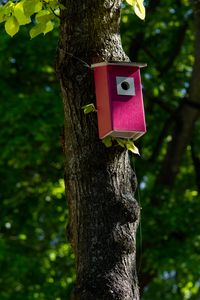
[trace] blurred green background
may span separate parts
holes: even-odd
[[[60,139],[63,123],[63,109],[59,86],[54,72],[54,68],[58,35],[58,28],[46,35],[30,40],[27,28],[23,27],[19,34],[12,38],[6,35],[2,24],[0,30],[0,166],[0,300],[34,300],[68,300],[75,279],[74,264],[74,256],[65,236],[65,228],[68,217],[63,178],[63,157]],[[148,133],[137,142],[142,158],[133,157],[140,186],[136,195],[142,208],[142,219],[138,234],[138,272],[141,284],[142,300],[172,300],[200,300],[200,225],[199,218],[200,214],[198,168],[200,157],[198,150],[200,122],[196,121],[192,137],[182,158],[180,168],[173,187],[160,187],[155,184],[173,132],[173,112],[181,106],[189,94],[190,79],[194,61],[194,17],[190,2],[186,0],[178,1],[146,1],[147,17],[145,23],[138,19],[129,5],[123,5],[122,15],[121,32],[124,49],[133,61],[148,62],[148,67],[142,70],[142,76]],[[155,205],[154,197],[159,198],[159,205]]]

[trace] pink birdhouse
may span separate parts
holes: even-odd
[[[140,75],[140,68],[146,66],[146,64],[121,62],[117,63],[102,63],[93,64],[94,72],[96,95],[97,109],[99,136],[101,140],[108,135],[115,137],[137,139],[146,132],[146,128],[142,93],[142,89]]]

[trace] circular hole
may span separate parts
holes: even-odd
[[[126,81],[123,81],[121,84],[121,88],[124,90],[128,90],[130,88],[130,84]]]

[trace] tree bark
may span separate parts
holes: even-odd
[[[68,228],[69,238],[76,256],[76,265],[77,279],[75,288],[71,300],[101,300],[105,299],[130,300],[139,300],[139,294],[136,271],[136,251],[135,240],[140,211],[139,207],[134,197],[136,186],[136,177],[131,167],[128,152],[116,147],[106,148],[98,138],[96,114],[84,115],[81,107],[86,104],[95,102],[93,71],[85,65],[82,60],[89,64],[104,61],[123,61],[128,59],[123,51],[119,34],[120,6],[122,0],[84,0],[78,3],[73,0],[63,0],[62,4],[67,8],[61,12],[61,24],[60,39],[58,48],[57,71],[60,81],[64,106],[64,136],[65,170],[65,179],[67,198],[70,214],[70,220]]]

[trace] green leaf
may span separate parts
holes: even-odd
[[[84,114],[87,114],[92,112],[96,112],[97,111],[93,103],[85,105],[81,108],[84,110]]]
[[[3,11],[5,15],[9,14],[13,11],[14,3],[12,1],[8,1],[2,8]]]
[[[110,136],[106,136],[108,137],[105,137],[102,141],[106,147],[111,147],[112,145],[112,137]]]
[[[138,148],[135,146],[133,141],[129,140],[126,142],[126,148],[130,151],[135,154],[140,155]]]
[[[118,138],[116,138],[117,143],[122,147],[125,148],[126,142],[126,140]]]
[[[66,8],[63,4],[59,4],[59,8],[63,10],[67,9]]]
[[[46,23],[40,23],[35,25],[30,31],[30,33],[31,39],[37,36],[38,35],[43,33],[44,35],[52,30],[53,30],[54,26],[53,22],[49,21]]]
[[[126,0],[126,2],[130,5],[134,7],[134,11],[137,16],[141,19],[144,20],[145,18],[145,14],[147,13],[145,13],[144,0]]]
[[[39,0],[28,0],[24,1],[23,5],[24,9],[24,12],[27,17],[29,17],[35,13],[36,13],[42,10],[42,2]]]
[[[24,25],[30,23],[31,21],[30,17],[28,17],[26,16],[24,11],[23,2],[20,2],[16,4],[14,8],[14,12],[13,13],[17,20],[19,24],[20,25]]]
[[[50,8],[54,10],[58,8],[59,8],[59,4],[57,0],[49,0],[48,3],[49,3],[49,7],[52,7]]]
[[[4,11],[0,6],[0,23],[5,21],[5,15]]]
[[[32,28],[31,27],[30,34],[31,39],[44,32],[45,28],[45,24],[41,23],[36,25]]]
[[[136,0],[136,2],[134,6],[134,10],[136,15],[141,19],[144,20],[145,18],[145,8],[143,2],[143,0]]]
[[[8,34],[12,37],[19,31],[19,25],[17,20],[15,16],[10,16],[5,23],[5,29]]]
[[[9,18],[11,13],[12,13],[14,5],[15,4],[10,1],[9,1],[4,5],[0,5],[0,23],[5,21]]]
[[[54,23],[51,21],[50,21],[46,23],[45,30],[42,32],[45,34],[53,30],[54,26]]]
[[[55,16],[51,13],[50,12],[49,10],[43,10],[38,13],[37,14],[35,17],[36,22],[39,23],[46,23],[54,17]]]

